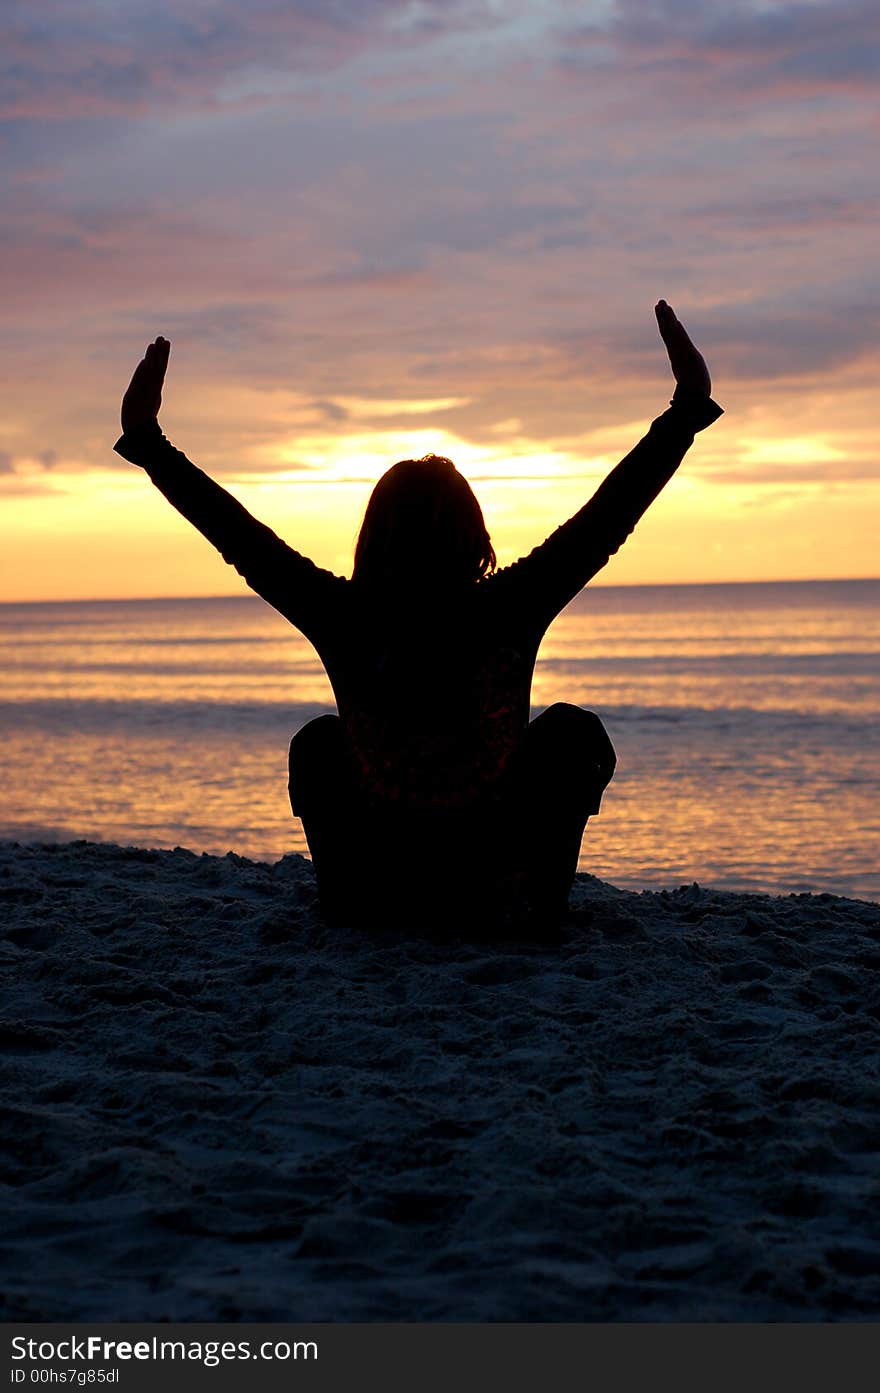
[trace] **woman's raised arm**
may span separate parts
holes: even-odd
[[[505,587],[518,613],[530,615],[541,632],[622,545],[636,524],[673,475],[699,432],[723,414],[722,408],[710,398],[711,380],[704,360],[665,300],[654,306],[658,324],[677,383],[668,409],[655,419],[646,435],[606,478],[585,506],[527,555],[490,579]]]
[[[151,479],[172,505],[210,541],[255,591],[293,623],[311,640],[318,644],[328,624],[332,624],[334,608],[349,582],[321,568],[294,550],[171,444],[162,432],[157,419],[170,349],[169,341],[158,337],[147,349],[132,378],[122,403],[121,420],[123,433],[112,448],[125,459],[144,468]]]

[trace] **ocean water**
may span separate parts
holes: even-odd
[[[542,644],[532,692],[533,715],[558,699],[582,704],[601,715],[618,753],[618,770],[583,840],[580,868],[623,888],[670,888],[695,881],[708,887],[782,892],[826,892],[880,900],[878,781],[880,770],[880,580],[692,586],[588,587],[555,622]],[[242,598],[0,604],[1,838],[25,841],[89,840],[243,855],[272,862],[290,851],[307,853],[301,823],[290,814],[286,788],[288,740],[309,718],[335,707],[325,674],[310,644],[262,600]]]

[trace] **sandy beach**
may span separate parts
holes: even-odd
[[[8,1320],[337,1321],[874,1320],[880,1312],[880,905],[824,895],[775,897],[686,887],[633,894],[580,874],[560,945],[431,941],[413,931],[388,935],[326,929],[317,915],[311,865],[296,854],[271,863],[81,842],[53,845],[0,844],[3,982],[2,1316]]]

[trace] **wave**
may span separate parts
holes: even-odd
[[[99,673],[109,676],[125,673],[137,674],[143,677],[192,676],[202,682],[209,682],[214,678],[232,675],[250,678],[256,675],[262,677],[273,676],[283,681],[298,675],[323,676],[325,671],[317,658],[285,658],[278,661],[259,662],[249,659],[245,665],[231,662],[214,662],[208,667],[196,661],[160,662],[114,661],[110,660],[91,662],[72,661],[62,669],[56,661],[17,663],[14,672],[20,677],[26,673],[55,674],[67,682],[84,674]]]
[[[745,676],[780,675],[806,675],[847,677],[853,675],[880,676],[880,650],[848,650],[833,652],[781,653],[767,653],[752,650],[738,653],[681,655],[674,653],[566,658],[541,658],[537,668],[562,674],[585,672],[650,671],[658,675],[698,673],[704,675],[716,671]]]
[[[8,733],[20,730],[117,732],[124,729],[150,730],[178,734],[183,730],[257,730],[282,724],[293,731],[314,717],[337,710],[333,702],[197,700],[154,701],[133,699],[45,698],[0,702],[0,727]],[[595,704],[602,719],[610,724],[684,726],[708,728],[769,726],[813,732],[833,728],[839,732],[873,730],[877,719],[874,711],[800,710],[785,706],[755,707],[747,704],[711,706],[693,704],[683,705]],[[542,705],[532,705],[530,714],[532,718],[546,708]]]
[[[95,698],[33,698],[22,702],[0,701],[0,727],[8,733],[18,730],[43,730],[55,733],[117,733],[124,731],[141,734],[149,732],[176,737],[185,731],[202,733],[259,730],[282,724],[292,732],[313,717],[337,710],[331,703],[267,701],[220,701],[178,700],[160,701]]]
[[[160,648],[169,646],[204,647],[213,646],[275,644],[288,642],[290,635],[284,631],[277,633],[253,633],[209,635],[189,632],[167,635],[149,635],[135,629],[116,636],[99,633],[91,637],[87,630],[76,642],[78,647],[95,646],[110,649],[114,647]],[[32,637],[23,636],[17,631],[5,634],[0,630],[0,646],[7,645],[18,649],[30,647],[50,650],[54,647],[69,649],[73,641],[69,633],[60,633],[56,637],[45,633],[36,634]],[[89,620],[88,630],[93,626]],[[300,642],[305,642],[297,633]]]

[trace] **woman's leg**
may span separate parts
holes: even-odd
[[[316,878],[322,915],[329,923],[391,926],[401,922],[418,926],[430,920],[448,871],[442,865],[446,819],[430,812],[366,803],[358,794],[339,716],[329,714],[313,719],[291,739],[289,758],[289,793],[292,812],[302,820]]]
[[[613,775],[616,763],[615,751],[601,721],[595,713],[568,703],[555,703],[529,724],[513,773],[515,815],[523,820],[518,840],[528,846],[526,892],[537,917],[555,923],[564,916],[577,867],[582,837],[589,817],[599,812],[602,794]]]
[[[315,873],[322,913],[330,923],[348,922],[354,907],[360,879],[355,865],[358,842],[357,816],[353,780],[344,744],[342,727],[338,715],[328,714],[309,721],[290,742],[288,791],[292,810],[302,821]]]
[[[464,813],[452,814],[457,852],[451,864],[438,865],[435,883],[419,886],[426,857],[429,864],[450,816],[427,814],[365,814],[358,802],[339,717],[327,714],[308,723],[291,740],[289,790],[292,811],[302,819],[317,881],[322,912],[329,921],[341,923],[387,913],[396,899],[398,913],[428,918],[435,897],[439,914],[449,875],[458,871],[464,881],[455,897],[462,920],[492,916],[492,867],[511,857],[526,866],[525,891],[536,918],[549,925],[564,916],[587,820],[599,810],[602,793],[613,775],[617,758],[603,725],[596,714],[567,703],[556,703],[531,722],[510,772],[504,809],[476,811],[473,828]],[[395,886],[383,885],[377,857],[388,860]],[[497,814],[497,831],[485,820]],[[528,849],[518,858],[517,843]],[[494,851],[485,843],[498,840]]]
[[[328,714],[311,720],[292,738],[289,754],[289,796],[293,813],[302,820],[316,878],[322,916],[328,923],[390,926],[401,920],[414,924],[429,919],[432,900],[430,882],[435,863],[434,848],[443,841],[431,817],[416,811],[365,803],[358,793],[339,716]]]

